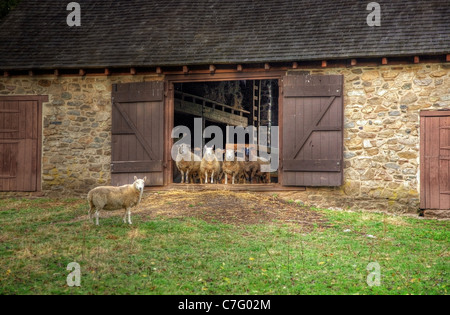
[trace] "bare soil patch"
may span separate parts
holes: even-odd
[[[286,224],[298,227],[301,231],[309,230],[315,226],[324,227],[328,224],[321,214],[298,205],[289,203],[272,196],[257,193],[243,192],[219,191],[169,191],[160,193],[149,193],[145,194],[143,201],[132,213],[139,214],[145,220],[150,220],[158,217],[179,218],[194,217],[210,223],[221,223],[237,225],[262,224],[277,224],[281,225]]]

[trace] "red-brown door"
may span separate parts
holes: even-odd
[[[40,190],[40,157],[41,103],[45,99],[40,97],[30,97],[0,97],[0,191],[34,192]]]
[[[421,114],[421,191],[420,200],[421,208],[431,210],[450,210],[450,111],[423,111]]]
[[[112,185],[122,185],[132,183],[134,175],[140,178],[147,177],[147,186],[160,186],[164,184],[163,166],[164,150],[164,82],[144,82],[140,83],[118,84],[113,86],[112,97],[112,162],[111,166],[112,178]]]
[[[343,85],[343,77],[339,75],[298,75],[292,74],[283,78],[283,116],[282,120],[283,128],[283,142],[282,183],[286,186],[340,186],[343,182],[343,101],[342,97]]]

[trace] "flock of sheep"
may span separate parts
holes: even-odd
[[[232,184],[239,182],[250,182],[254,179],[260,182],[270,182],[270,173],[266,173],[262,172],[262,166],[270,163],[266,160],[259,158],[255,161],[239,161],[235,154],[235,150],[226,150],[225,157],[222,162],[217,157],[216,152],[211,148],[205,148],[205,153],[202,159],[194,154],[187,145],[180,145],[176,159],[176,164],[182,175],[182,183],[194,183],[198,180],[202,183],[217,183],[221,181],[223,176],[225,176],[225,184],[228,184],[228,177],[231,177]],[[147,178],[141,179],[134,177],[134,183],[118,187],[108,186],[96,187],[89,192],[87,197],[89,204],[89,216],[91,220],[96,219],[96,225],[99,225],[99,212],[103,210],[110,211],[124,209],[125,213],[123,219],[124,223],[132,224],[131,217],[131,208],[137,206],[141,201]]]
[[[254,161],[249,161],[247,155],[244,162],[237,158],[234,149],[227,149],[223,159],[218,159],[218,153],[209,147],[205,147],[205,151],[203,159],[191,152],[190,147],[185,144],[181,144],[178,148],[176,159],[176,165],[182,176],[181,183],[196,183],[198,180],[200,183],[211,184],[221,182],[223,177],[225,177],[224,183],[228,185],[228,178],[231,177],[232,184],[239,183],[250,183],[254,181],[262,183],[270,183],[270,173],[262,172],[262,165],[268,165],[270,162],[262,158],[258,158]]]

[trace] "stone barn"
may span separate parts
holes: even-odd
[[[370,1],[255,0],[201,1],[179,0],[78,0],[75,6],[68,6],[70,1],[52,0],[23,0],[0,24],[0,194],[82,195],[96,185],[128,183],[133,176],[147,176],[147,186],[159,189],[183,188],[171,155],[172,145],[178,140],[171,134],[174,127],[182,125],[203,136],[199,151],[208,140],[207,127],[215,126],[225,133],[228,127],[264,127],[272,151],[277,153],[277,169],[271,173],[270,183],[237,185],[233,188],[274,192],[310,206],[416,212],[420,210],[448,212],[450,203],[450,3],[445,1],[382,0],[369,5]]]

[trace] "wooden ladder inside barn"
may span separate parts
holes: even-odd
[[[259,127],[261,116],[261,81],[259,80],[254,80],[253,83],[253,96],[252,115],[252,119],[251,125],[255,126],[254,131],[254,139],[257,139],[257,128]]]

